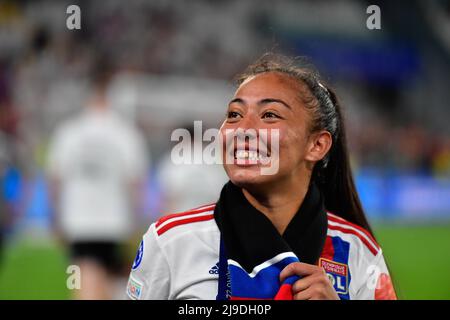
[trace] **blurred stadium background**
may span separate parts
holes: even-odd
[[[223,117],[227,101],[233,93],[231,78],[264,52],[273,50],[287,54],[307,56],[336,88],[347,111],[350,144],[359,192],[391,269],[401,299],[450,299],[450,1],[379,1],[373,2],[346,0],[332,1],[119,1],[0,1],[0,115],[1,233],[3,241],[0,257],[0,299],[69,299],[70,293],[66,286],[68,254],[52,232],[50,219],[53,210],[46,171],[47,154],[50,140],[57,126],[81,110],[89,90],[90,71],[99,57],[107,57],[114,65],[114,78],[107,91],[114,108],[131,121],[143,132],[151,161],[147,168],[144,193],[138,211],[142,226],[125,247],[126,264],[131,265],[139,237],[149,224],[164,212],[187,208],[175,190],[205,182],[167,168],[166,156],[172,146],[170,135],[173,129],[200,120],[208,127],[218,127]],[[81,30],[68,30],[66,9],[72,3],[81,7]],[[381,30],[368,30],[366,9],[372,3],[381,7]],[[177,185],[166,185],[170,177],[177,177]],[[202,204],[202,194],[191,198]]]

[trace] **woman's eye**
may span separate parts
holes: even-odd
[[[233,111],[229,111],[227,114],[227,118],[236,118],[240,116],[241,115],[237,112]]]
[[[266,112],[263,114],[263,118],[279,118],[279,116],[272,112]]]

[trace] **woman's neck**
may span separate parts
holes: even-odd
[[[271,188],[270,192],[265,193],[261,192],[256,193],[244,188],[242,189],[244,195],[251,205],[268,217],[269,219],[281,235],[284,233],[288,225],[297,212],[305,197],[308,190],[309,182],[309,178],[308,181],[303,181],[294,185],[292,184],[282,187]]]

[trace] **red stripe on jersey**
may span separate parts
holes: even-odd
[[[274,299],[266,298],[257,298],[241,297],[232,296],[231,295],[230,300],[272,300]]]
[[[198,208],[199,209],[194,209],[181,213],[176,213],[167,215],[161,218],[157,221],[155,226],[157,227],[166,221],[171,219],[173,218],[185,216],[193,214],[201,213],[209,211],[215,208],[215,204],[211,204],[213,205],[208,205],[207,207],[203,206]]]
[[[157,230],[157,234],[160,236],[161,235],[165,232],[174,227],[181,225],[197,222],[210,220],[214,218],[214,214],[210,214],[208,215],[196,216],[189,218],[174,221],[167,224]]]
[[[343,232],[343,233],[356,235],[366,246],[372,253],[374,255],[376,255],[378,252],[378,248],[375,247],[365,238],[357,231],[343,227],[338,226],[328,225],[328,228],[332,230],[335,230]]]
[[[346,225],[348,225],[356,229],[357,229],[366,235],[373,243],[376,247],[378,249],[379,249],[379,245],[378,244],[371,234],[367,230],[356,224],[350,222],[342,218],[337,216],[334,214],[328,212],[328,219],[334,222]]]
[[[190,211],[199,209],[209,207],[214,206],[216,205],[215,201],[214,203],[204,205],[197,207],[194,208],[189,210]]]
[[[331,236],[327,236],[326,239],[323,251],[322,250],[321,258],[327,259],[328,260],[333,261],[334,255],[334,248]]]

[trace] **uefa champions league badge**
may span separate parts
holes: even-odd
[[[140,244],[134,261],[132,266],[132,270],[134,270],[140,266],[143,256],[144,243],[143,239]]]

